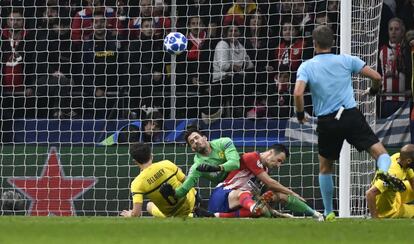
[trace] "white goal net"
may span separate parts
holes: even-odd
[[[189,125],[199,126],[212,140],[224,136],[232,138],[239,152],[262,150],[277,142],[287,144],[292,156],[280,169],[272,172],[272,176],[307,199],[309,205],[318,210],[323,208],[318,185],[318,168],[316,138],[312,124],[301,127],[295,125],[292,93],[297,69],[302,62],[314,56],[311,35],[316,25],[328,24],[337,36],[333,53],[340,53],[340,0],[285,0],[281,1],[259,0],[55,0],[35,1],[3,0],[0,7],[1,21],[1,122],[0,169],[2,193],[10,191],[21,193],[11,207],[3,197],[2,214],[16,213],[31,215],[118,215],[121,210],[131,208],[130,183],[140,171],[132,164],[128,154],[128,141],[144,141],[152,144],[156,161],[169,158],[186,172],[192,164],[193,154],[184,142],[183,133]],[[352,10],[352,54],[359,56],[371,66],[376,66],[378,33],[382,0],[359,1],[354,0]],[[352,151],[351,168],[351,215],[364,215],[367,211],[364,196],[374,170],[374,163],[364,154]],[[375,120],[375,101],[361,94],[370,82],[355,77],[356,96],[360,107],[373,127]],[[177,56],[168,54],[163,47],[164,36],[173,31],[182,32],[188,39],[187,51]],[[199,185],[201,196],[205,205],[213,185],[201,179]],[[312,100],[307,94],[305,108],[312,115]],[[338,184],[335,184],[335,209],[337,209]],[[286,135],[290,131],[300,136]]]

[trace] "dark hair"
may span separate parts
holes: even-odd
[[[143,126],[151,122],[155,122],[158,126],[160,130],[161,129],[163,128],[163,117],[161,113],[162,112],[156,111],[152,111],[147,113],[145,112],[143,113],[142,120]]]
[[[312,35],[313,39],[318,46],[322,49],[327,49],[332,47],[334,39],[333,36],[333,32],[331,28],[325,25],[320,25],[314,29]]]
[[[197,133],[201,135],[201,136],[205,136],[203,132],[202,132],[197,128],[193,126],[189,127],[188,126],[187,130],[184,135],[184,138],[187,144],[189,145],[188,138],[192,133]]]
[[[139,142],[137,143],[131,144],[129,148],[129,153],[134,160],[138,163],[140,164],[144,164],[148,162],[151,158],[151,148],[146,144]]]
[[[20,6],[16,7],[14,6],[10,8],[10,11],[8,15],[9,16],[13,13],[17,13],[21,15],[22,16],[24,16],[24,8]]]
[[[240,34],[239,38],[243,37],[245,32],[245,27],[239,25],[235,22],[230,22],[228,25],[224,26],[223,27],[222,36],[223,40],[229,43],[228,34],[228,30],[233,27],[237,28]]]
[[[274,144],[268,148],[270,149],[268,150],[273,150],[277,153],[281,153],[284,152],[286,156],[287,159],[290,155],[289,150],[282,144]]]

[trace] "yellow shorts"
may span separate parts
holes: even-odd
[[[380,197],[378,202],[377,200],[378,212],[380,217],[385,218],[414,218],[414,205],[408,204],[407,203],[414,201],[414,192],[410,185],[408,181],[403,181],[406,186],[406,190],[403,192],[397,192],[393,195],[387,195],[387,197]]]
[[[193,217],[192,213],[194,208],[196,199],[195,196],[196,192],[194,188],[192,188],[187,195],[185,201],[180,205],[178,207],[174,212],[168,215],[164,214],[154,203],[150,202],[147,206],[147,210],[152,216],[161,218],[170,217]]]

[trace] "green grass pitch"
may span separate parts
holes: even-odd
[[[192,219],[160,219],[144,218],[128,219],[112,217],[30,217],[18,216],[14,217],[4,216],[0,218],[0,244],[29,243],[56,244],[63,243],[67,244],[84,243],[88,244],[123,243],[207,243],[211,244],[226,243],[370,243],[413,243],[412,231],[414,227],[414,221],[407,219],[392,220],[338,219],[334,222],[317,222],[312,219]]]

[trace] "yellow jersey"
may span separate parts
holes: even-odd
[[[383,181],[378,179],[373,182],[373,185],[382,193],[376,196],[376,201],[379,217],[391,217],[398,212],[400,207],[402,203],[401,194],[392,190],[388,189],[387,184]],[[388,173],[393,176],[404,181],[407,185],[407,180],[414,178],[414,173],[413,169],[409,168],[403,169],[399,163],[400,153],[396,153],[391,156],[391,164]]]
[[[131,184],[131,190],[133,201],[133,203],[143,203],[144,196],[148,197],[159,209],[166,217],[177,216],[188,216],[193,210],[195,203],[195,189],[193,188],[189,191],[185,197],[179,199],[175,199],[171,197],[167,199],[162,196],[159,191],[160,185],[167,181],[175,189],[182,185],[185,178],[185,175],[175,164],[168,160],[164,160],[153,164],[141,171],[139,175],[135,178]]]

